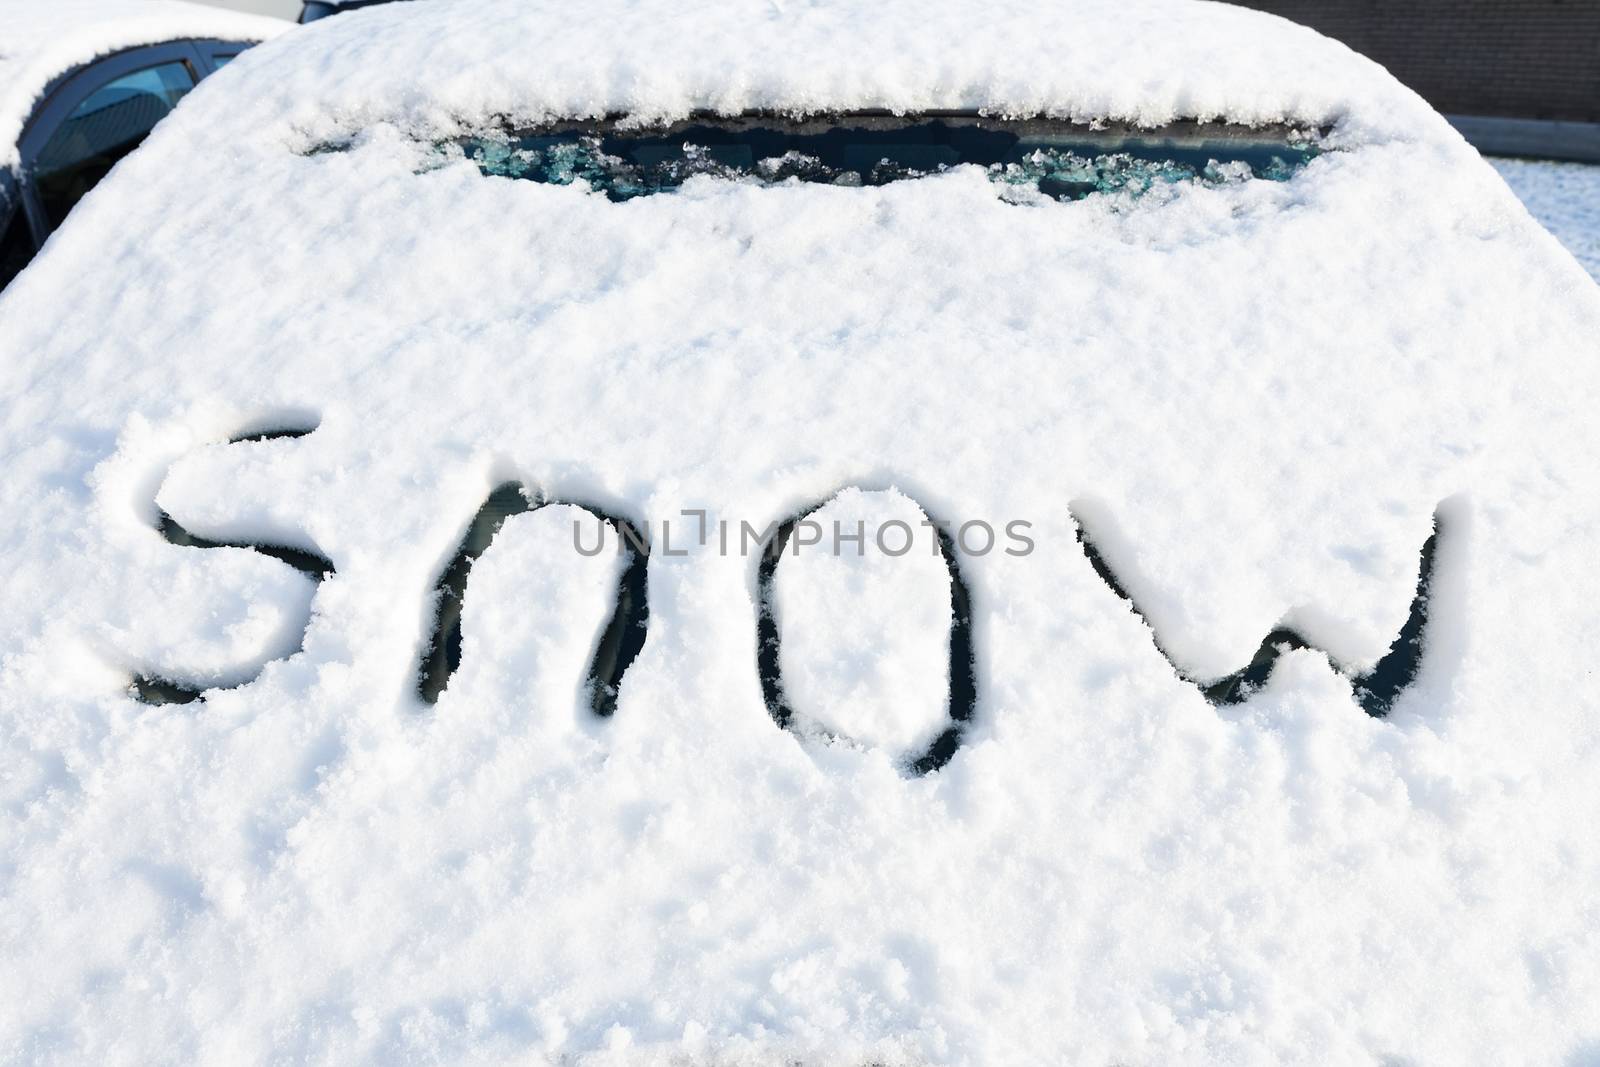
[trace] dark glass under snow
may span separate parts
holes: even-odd
[[[1180,183],[1218,184],[1248,179],[1287,180],[1318,152],[1312,135],[1299,131],[1185,123],[1153,131],[1106,129],[1048,120],[1005,121],[974,116],[905,117],[861,115],[806,121],[766,117],[694,120],[665,128],[624,129],[613,123],[573,123],[515,132],[467,137],[439,146],[444,159],[461,152],[487,175],[557,184],[583,181],[615,202],[670,190],[699,175],[772,185],[792,181],[850,186],[873,186],[922,177],[964,164],[984,167],[992,180],[1026,196],[1032,191],[1059,200],[1074,200],[1098,192],[1144,193],[1156,186]]]

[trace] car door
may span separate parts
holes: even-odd
[[[249,46],[243,43],[215,41],[175,41],[113,53],[69,73],[52,85],[24,128],[19,146],[22,165],[19,177],[11,178],[12,192],[0,191],[0,289],[12,279],[76,205],[120,160],[140,144],[153,128],[202,79]],[[12,218],[5,218],[8,199]]]

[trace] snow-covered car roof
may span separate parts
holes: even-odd
[[[0,603],[1,1046],[66,1059],[1007,1063],[1571,1060],[1600,1029],[1596,687],[1600,291],[1450,127],[1378,67],[1305,29],[1221,4],[876,0],[429,2],[368,10],[250,50],[204,84],[87,198],[0,301]],[[1221,123],[1311,145],[1289,174],[1224,167],[1057,200],[989,165],[849,184],[705,171],[643,195],[610,196],[597,172],[517,178],[561,119],[624,132],[676,121],[844,124],[938,111],[995,125],[1047,116],[1116,128]],[[800,515],[847,538],[836,554],[750,553],[744,527],[805,542]],[[919,538],[903,557],[876,540],[893,524]],[[1397,651],[1418,653],[1392,689],[1382,671]],[[954,551],[921,526],[946,520]]]
[[[0,0],[0,167],[16,165],[17,139],[40,97],[53,80],[94,58],[124,49],[178,39],[215,39],[246,42],[264,41],[290,27],[284,21],[171,0]]]

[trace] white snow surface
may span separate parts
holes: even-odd
[[[0,168],[18,164],[18,139],[39,98],[54,79],[102,55],[138,46],[188,38],[254,42],[269,39],[289,27],[280,20],[228,11],[173,0],[0,0]]]
[[[1600,165],[1517,159],[1496,158],[1489,160],[1536,219],[1564,245],[1596,281],[1600,283]]]
[[[1461,139],[1377,67],[1303,29],[1222,5],[798,0],[565,4],[435,0],[335,18],[252,50],[203,86],[80,205],[0,302],[0,1051],[18,1062],[1114,1063],[1591,1063],[1600,1048],[1599,824],[1600,436],[1600,291]],[[468,580],[460,668],[436,706],[415,694],[437,580],[489,489],[509,480],[652,528],[689,510],[762,528],[860,486],[948,520],[1030,521],[1035,552],[960,557],[972,604],[978,701],[964,744],[936,774],[910,775],[889,743],[827,743],[772,722],[757,672],[757,560],[696,542],[648,563],[649,635],[608,720],[587,711],[584,678],[619,562],[562,546],[572,508],[510,518]],[[468,163],[424,170],[433,138],[541,114],[953,106],[1157,122],[1176,116],[1334,124],[1328,151],[1293,178],[1019,205],[973,168],[869,189],[696,180],[618,205],[583,189],[484,177]],[[1363,714],[1346,675],[1376,662],[1405,621],[1435,510],[1444,516],[1422,673],[1385,720]],[[1239,668],[1284,620],[1327,652],[1295,651],[1244,704],[1214,708],[1158,652],[1150,628],[1102,583],[1077,545],[1077,513],[1183,673],[1208,679]],[[315,548],[337,567],[320,585],[248,550],[177,548],[155,532],[160,508],[198,535]],[[128,683],[146,669],[235,685],[188,705],[141,705]],[[916,625],[944,572],[886,582]],[[788,627],[827,651],[824,600]],[[260,429],[314,428],[301,438],[223,444]]]

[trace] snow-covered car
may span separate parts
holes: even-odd
[[[379,8],[251,49],[156,130],[0,299],[0,604],[0,1047],[37,1061],[739,1063],[1586,1063],[1600,1034],[1599,789],[1600,544],[1599,289],[1441,118],[1374,64],[1300,26],[1223,4],[940,0],[436,0]]]
[[[24,267],[80,199],[196,85],[248,47],[277,33],[282,23],[171,0],[0,0],[0,290]]]
[[[335,14],[345,13],[386,3],[396,2],[394,0],[305,0],[297,21],[302,24],[313,22]]]

